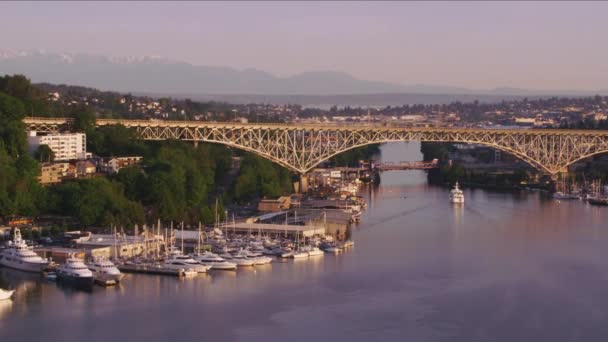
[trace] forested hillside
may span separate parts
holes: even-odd
[[[219,180],[226,175],[231,165],[233,154],[243,155],[242,169],[234,185],[220,200],[219,205],[228,200],[238,202],[266,196],[274,196],[290,193],[292,189],[290,173],[282,167],[252,155],[233,150],[220,145],[202,144],[197,147],[180,141],[144,142],[136,139],[133,132],[121,126],[105,127],[98,129],[94,127],[96,115],[91,108],[85,106],[64,108],[56,108],[57,104],[46,101],[43,93],[22,76],[5,76],[0,79],[0,217],[7,218],[13,216],[35,216],[43,214],[52,214],[76,217],[83,226],[116,224],[128,226],[161,220],[182,220],[189,223],[214,221],[215,199],[209,198],[209,194],[215,190]],[[28,155],[25,128],[22,120],[33,106],[38,113],[48,110],[76,118],[75,129],[87,133],[88,150],[99,156],[141,155],[145,158],[142,166],[123,169],[116,176],[67,181],[57,185],[41,187],[36,180],[40,167],[39,162]],[[223,215],[223,208],[217,211]]]

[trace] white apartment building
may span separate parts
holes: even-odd
[[[38,136],[35,131],[31,131],[28,137],[28,145],[30,153],[32,153],[36,151],[40,145],[48,145],[55,155],[55,161],[65,161],[69,160],[86,159],[92,155],[86,152],[86,134],[82,133],[67,133],[43,135]]]

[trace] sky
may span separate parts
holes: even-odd
[[[253,68],[284,76],[310,71],[341,71],[363,79],[405,84],[430,84],[485,89],[508,87],[544,90],[587,90],[608,89],[608,2],[449,2],[190,2],[171,3],[153,2],[86,2],[0,2],[0,48],[18,50],[42,49],[54,52],[86,53],[113,56],[160,56],[197,65],[227,66],[240,69]]]

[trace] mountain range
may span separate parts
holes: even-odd
[[[464,95],[468,98],[478,96],[482,101],[485,96],[498,97],[566,95],[577,96],[592,95],[597,92],[566,91],[556,92],[508,88],[498,88],[490,90],[476,90],[460,87],[440,86],[419,84],[413,85],[404,85],[385,82],[362,80],[345,73],[332,71],[307,72],[288,77],[279,77],[267,72],[254,69],[237,69],[225,67],[192,65],[188,63],[169,60],[158,56],[136,57],[109,57],[96,55],[55,53],[40,51],[0,51],[0,74],[24,74],[35,82],[78,85],[113,91],[170,95],[190,94],[214,99],[222,96],[229,98],[251,96],[255,98],[263,96],[339,96],[393,94]],[[596,93],[607,94],[608,89]]]

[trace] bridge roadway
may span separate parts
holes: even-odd
[[[568,165],[585,158],[601,153],[608,152],[608,131],[590,130],[530,129],[451,128],[435,127],[405,127],[370,124],[307,124],[253,123],[185,121],[97,119],[96,126],[122,125],[135,130],[139,138],[146,140],[179,140],[218,143],[252,152],[299,173],[306,173],[320,163],[338,154],[354,148],[371,144],[402,141],[416,141],[466,143],[483,145],[495,148],[511,154],[525,161],[542,172],[552,175],[565,171]],[[29,117],[23,120],[29,130],[44,132],[56,132],[70,129],[73,120],[64,118],[43,118]]]

